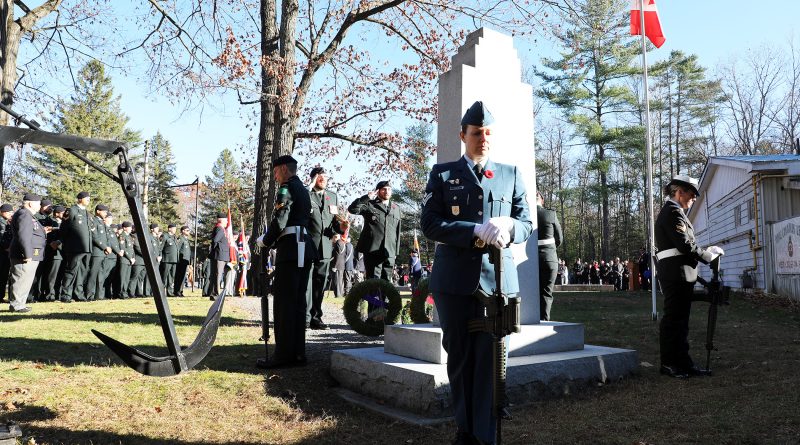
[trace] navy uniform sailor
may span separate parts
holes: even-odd
[[[685,175],[677,175],[665,187],[664,192],[668,197],[656,219],[654,239],[657,252],[657,275],[664,297],[664,314],[661,321],[659,334],[661,367],[660,372],[671,377],[682,378],[694,375],[708,375],[709,371],[695,366],[689,354],[688,332],[693,288],[697,278],[697,270],[698,262],[708,263],[724,252],[719,247],[713,246],[705,249],[696,244],[693,226],[685,213],[699,195],[697,180]]]
[[[461,139],[465,145],[465,155],[457,161],[434,165],[429,177],[422,209],[421,224],[425,236],[438,243],[429,285],[439,314],[443,333],[443,345],[448,354],[448,372],[456,421],[458,428],[456,443],[471,444],[478,440],[485,444],[493,443],[495,436],[495,423],[492,400],[492,336],[488,333],[468,333],[468,320],[483,315],[483,307],[473,295],[479,287],[488,292],[495,288],[494,269],[486,249],[479,247],[488,244],[504,247],[511,243],[524,243],[533,231],[526,197],[526,190],[520,173],[515,166],[493,162],[489,158],[492,117],[481,101],[471,106],[462,119]],[[519,290],[516,269],[509,249],[503,251],[504,271],[501,285],[505,293],[514,294]]]
[[[308,286],[311,264],[317,257],[317,251],[308,232],[311,214],[311,202],[308,191],[300,179],[296,175],[298,162],[288,154],[277,158],[273,162],[273,176],[280,185],[268,230],[257,239],[258,243],[267,249],[274,246],[276,250],[274,278],[272,289],[274,297],[274,315],[275,351],[272,361],[260,359],[256,365],[263,368],[273,368],[302,365],[306,363],[305,348],[306,290]]]

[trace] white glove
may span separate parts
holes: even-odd
[[[257,245],[260,247],[265,247],[263,240],[266,234],[261,234],[256,240]]]
[[[473,229],[473,235],[479,238],[480,239],[484,239],[481,237],[481,233],[483,229],[483,224],[476,224]]]
[[[507,231],[501,231],[497,238],[493,244],[499,249],[503,249],[504,248],[509,244],[511,240],[510,233]]]
[[[511,217],[507,216],[501,216],[499,217],[494,217],[489,220],[487,224],[492,224],[510,233],[514,226],[514,221]]]
[[[721,255],[724,255],[724,251],[720,247],[716,246],[710,246],[701,254],[701,258],[705,263],[709,263]]]
[[[723,249],[717,246],[711,246],[706,250],[717,256],[721,256],[725,254]]]
[[[513,219],[504,215],[503,217],[497,217],[491,218],[485,225],[487,228],[485,233],[486,235],[485,241],[489,244],[496,244],[497,241],[501,234],[505,234],[505,239],[510,242],[510,233],[513,228]]]

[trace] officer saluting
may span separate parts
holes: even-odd
[[[699,261],[707,263],[724,253],[721,248],[714,246],[704,249],[696,244],[693,226],[685,213],[699,196],[698,181],[686,175],[677,175],[665,187],[664,192],[668,197],[656,220],[654,238],[657,251],[657,275],[664,297],[664,315],[660,324],[660,345],[661,373],[674,378],[709,375],[710,371],[695,366],[689,354],[688,332],[693,288],[697,278],[697,266]]]
[[[261,359],[257,362],[257,366],[267,369],[292,366],[300,366],[306,364],[305,345],[306,294],[310,273],[310,265],[318,256],[308,232],[311,209],[311,203],[308,191],[297,176],[297,161],[289,155],[279,157],[273,161],[273,176],[280,185],[277,195],[271,221],[266,233],[258,237],[259,244],[268,249],[274,246],[276,251],[274,279],[272,289],[274,297],[274,308],[275,352],[272,361]]]
[[[434,165],[430,174],[422,207],[421,226],[426,237],[438,243],[429,285],[438,311],[443,332],[443,346],[448,354],[448,375],[451,387],[455,418],[458,429],[455,444],[494,443],[496,422],[493,413],[493,338],[489,332],[468,332],[468,321],[484,315],[485,308],[474,295],[479,287],[490,294],[495,287],[494,267],[490,262],[485,244],[502,248],[511,243],[524,243],[533,231],[526,199],[526,190],[520,174],[515,166],[493,162],[489,159],[492,116],[480,101],[474,103],[462,118],[460,135],[465,147],[465,155],[457,161]],[[510,249],[502,251],[504,271],[502,290],[510,295],[519,291],[516,269]]]
[[[348,208],[349,213],[360,215],[364,218],[364,227],[354,251],[364,253],[365,275],[367,279],[374,278],[381,278],[391,282],[396,257],[400,247],[401,212],[398,206],[390,201],[392,194],[392,187],[389,181],[380,181],[376,186],[375,190],[353,201]]]

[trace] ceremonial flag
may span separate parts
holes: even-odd
[[[418,252],[420,251],[420,248],[417,236],[416,229],[414,229],[414,236],[413,245],[414,249]]]
[[[237,251],[235,242],[232,231],[232,221],[230,208],[228,208],[227,215],[227,225],[225,235],[229,245],[230,257],[230,262],[237,263]]]
[[[250,251],[245,234],[243,221],[240,217],[240,225],[241,229],[237,241],[238,260],[241,266],[240,269],[240,275],[238,285],[239,294],[243,295],[247,288],[247,274]]]
[[[642,1],[644,1],[643,10],[645,34],[652,44],[658,48],[662,46],[665,41],[665,37],[661,27],[655,0],[631,0],[631,16],[630,23],[631,35],[642,35],[641,24],[641,15]]]

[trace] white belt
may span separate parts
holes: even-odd
[[[672,248],[666,250],[660,251],[656,253],[656,257],[659,261],[668,258],[676,256],[685,255],[676,248]]]
[[[296,234],[298,233],[303,234],[305,230],[305,227],[301,226],[288,226],[281,231],[281,236],[282,236],[290,234]]]
[[[549,239],[538,240],[538,246],[542,246],[546,245],[555,244],[555,239],[553,238],[547,238]]]
[[[305,227],[301,226],[288,226],[282,230],[281,237],[288,235],[295,235],[296,239],[297,249],[297,267],[300,268],[304,267],[305,242],[303,236],[306,232]]]

